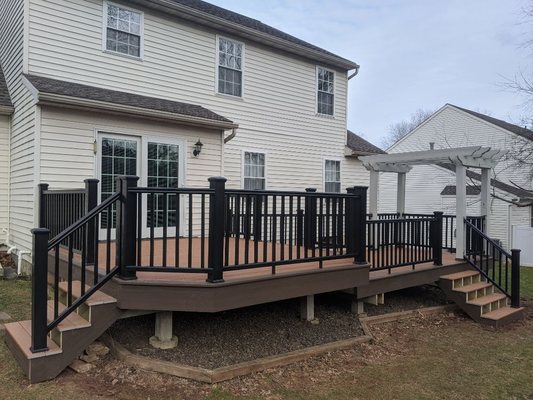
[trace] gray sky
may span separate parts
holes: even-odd
[[[437,109],[446,103],[450,103],[482,112],[488,112],[494,117],[518,123],[520,119],[522,98],[502,87],[503,77],[511,78],[519,71],[533,67],[533,50],[521,46],[533,28],[524,22],[522,10],[531,0],[344,0],[271,0],[267,1],[247,0],[206,0],[218,5],[260,20],[279,29],[361,64],[360,74],[350,82],[348,127],[377,145],[381,144],[381,139],[391,124],[406,119],[418,108]]]

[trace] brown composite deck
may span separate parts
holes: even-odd
[[[464,262],[455,260],[455,254],[443,251],[443,266],[434,266],[432,262],[418,265],[414,268],[410,265],[389,270],[372,271],[367,264],[362,265],[354,264],[352,258],[324,261],[321,269],[318,262],[305,262],[276,266],[274,275],[272,266],[224,272],[224,282],[215,284],[206,282],[207,272],[198,273],[138,271],[136,280],[112,279],[101,290],[117,299],[121,309],[215,312],[285,299],[341,290],[356,290],[357,297],[361,298],[413,286],[435,282],[442,275],[464,269]],[[189,249],[192,249],[190,260],[192,267],[199,268],[202,264],[202,253],[207,267],[208,246],[205,240],[203,251],[200,237],[190,241],[182,238],[179,242],[179,263],[182,268],[189,266]],[[155,240],[153,266],[162,266],[165,253],[167,257],[167,267],[171,272],[174,268],[176,251],[174,239],[168,239],[163,253],[163,240]],[[229,265],[235,262],[238,244],[239,261],[243,264],[247,245],[250,263],[254,261],[254,242],[230,238]],[[99,273],[103,275],[109,253],[110,267],[115,266],[115,243],[111,242],[108,253],[106,243],[99,243]],[[258,242],[258,262],[263,262],[263,244],[267,251],[267,261],[272,259],[273,249],[271,243]],[[150,266],[150,242],[146,239],[142,244],[142,266]],[[284,246],[283,251],[286,259],[297,254],[297,247]],[[62,250],[61,275],[66,275],[66,251]],[[91,282],[92,267],[87,267],[87,282]],[[283,248],[278,244],[275,250],[278,258]],[[74,276],[79,277],[80,268],[75,267]],[[79,255],[74,255],[74,264],[79,263]],[[304,250],[300,248],[300,254],[303,258]],[[367,259],[372,259],[369,253]]]

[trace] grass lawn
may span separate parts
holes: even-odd
[[[87,375],[78,375],[68,370],[53,381],[30,386],[1,339],[0,342],[0,399],[40,399],[75,398],[79,400],[99,398],[131,399],[135,398],[228,400],[235,399],[340,399],[533,399],[533,282],[533,268],[522,269],[522,293],[529,314],[526,320],[501,329],[484,328],[460,314],[444,314],[428,317],[421,317],[371,327],[376,341],[345,351],[336,352],[285,367],[271,370],[215,385],[208,385],[133,369],[109,357]],[[29,314],[30,296],[30,283],[23,281],[12,282],[0,281],[0,309],[17,319],[27,318]]]

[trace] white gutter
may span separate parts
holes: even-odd
[[[353,78],[358,75],[360,69],[360,65],[356,65],[354,73],[353,73],[347,77],[348,81],[352,79]]]
[[[237,128],[233,128],[232,133],[224,139],[224,144],[225,144],[232,140],[236,137],[237,133]]]

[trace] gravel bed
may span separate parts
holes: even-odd
[[[213,314],[187,313],[174,313],[174,334],[178,336],[179,342],[175,349],[167,350],[153,349],[147,341],[154,332],[154,315],[139,317],[118,321],[110,330],[111,336],[133,353],[178,363],[211,369],[284,353],[308,347],[363,335],[362,329],[356,316],[350,313],[350,301],[341,294],[316,295],[315,302],[315,317],[319,320],[318,325],[299,320],[299,300],[290,300]]]
[[[369,316],[381,315],[389,313],[412,310],[425,307],[429,307],[441,305],[452,304],[447,299],[445,294],[439,287],[432,285],[424,285],[421,286],[410,288],[388,293],[385,294],[385,304],[376,306],[368,304],[365,304],[365,310]]]

